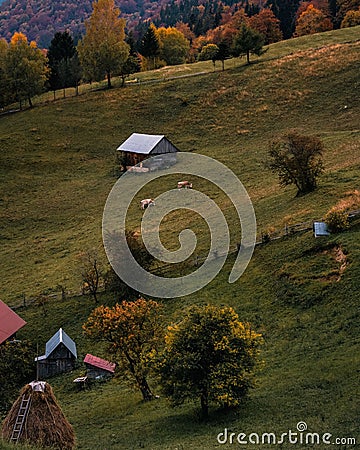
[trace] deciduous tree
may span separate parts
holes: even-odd
[[[106,74],[108,88],[111,88],[111,77],[127,59],[129,54],[129,47],[125,40],[125,19],[120,18],[120,10],[115,7],[114,0],[100,0],[93,2],[93,11],[89,20],[85,22],[86,33],[78,45],[80,61],[90,80],[99,80]]]
[[[298,190],[297,196],[309,193],[315,190],[317,186],[317,180],[319,176],[323,171],[323,154],[324,148],[320,139],[314,136],[303,136],[295,132],[291,132],[284,136],[271,142],[269,146],[269,158],[267,165],[273,172],[278,174],[280,185],[285,186],[295,184]]]
[[[8,49],[8,42],[4,39],[0,39],[0,108],[3,108],[7,104],[7,100],[9,95],[8,88],[8,84],[6,64],[6,57]]]
[[[48,70],[44,53],[38,48],[35,42],[28,43],[27,37],[21,33],[15,33],[12,38],[6,56],[5,66],[8,79],[8,87],[9,91],[16,101],[20,102],[20,109],[24,100],[28,100],[30,108],[32,105],[32,97],[41,93],[45,90],[45,83],[47,78]]]
[[[337,0],[336,5],[337,6],[336,11],[336,17],[335,21],[338,26],[341,24],[347,13],[347,12],[352,11],[357,11],[360,7],[360,0]]]
[[[119,74],[122,79],[122,85],[123,87],[125,83],[125,79],[131,75],[132,74],[140,71],[141,67],[141,65],[138,57],[130,55],[127,59],[120,67]]]
[[[176,28],[172,27],[164,28],[166,27],[159,27],[156,32],[159,39],[160,47],[160,58],[166,61],[166,65],[173,65],[186,63],[185,62],[190,49],[190,44],[189,40],[185,38],[184,34]]]
[[[273,12],[269,9],[265,8],[255,15],[249,18],[249,26],[255,30],[261,33],[264,37],[264,43],[267,44],[273,43],[282,40],[282,33],[280,29],[280,21],[275,16]]]
[[[9,341],[0,345],[0,377],[1,381],[0,386],[0,410],[7,410],[18,393],[18,391],[23,384],[30,381],[35,376],[34,363],[34,351],[28,341]]]
[[[192,307],[181,321],[169,327],[165,339],[165,347],[162,360],[159,366],[159,371],[165,394],[176,404],[180,404],[187,400],[200,400],[202,413],[206,418],[210,402],[225,407],[237,406],[253,385],[255,368],[257,360],[261,338],[260,334],[253,331],[250,324],[241,322],[232,307],[218,307],[209,305]]]
[[[100,306],[94,310],[83,327],[85,333],[91,337],[107,341],[109,352],[117,356],[120,369],[123,375],[128,377],[131,382],[141,391],[144,401],[151,400],[154,396],[147,380],[150,368],[150,363],[156,354],[161,334],[161,328],[159,323],[160,306],[156,301],[140,299],[133,302],[124,301],[120,304],[113,307]]]
[[[102,280],[102,273],[101,264],[97,252],[94,250],[88,250],[79,254],[77,258],[79,262],[79,266],[82,282],[82,288],[83,292],[88,291],[93,296],[95,303],[98,303],[98,291],[100,283]]]
[[[149,270],[154,258],[147,250],[140,236],[135,232],[130,230],[126,230],[126,240],[131,253],[140,266],[146,270]],[[105,287],[106,291],[116,294],[118,297],[122,294],[122,298],[133,299],[134,297],[138,298],[140,294],[123,282],[117,275],[111,266],[105,275]],[[116,232],[114,233],[105,232],[104,235],[104,241],[107,248],[117,249],[116,254],[116,260],[112,261],[113,265],[120,267],[127,264],[126,255],[122,254],[122,250],[117,244],[119,237]]]
[[[333,28],[331,21],[322,11],[316,8],[311,4],[302,12],[297,20],[296,25],[294,36],[300,36],[307,35],[330,30]]]
[[[341,28],[352,27],[359,25],[360,25],[360,7],[356,10],[351,10],[346,13],[341,23]]]
[[[219,47],[215,44],[206,44],[202,49],[198,56],[198,60],[201,61],[205,61],[212,60],[214,68],[215,69],[216,56],[217,57],[219,51]]]

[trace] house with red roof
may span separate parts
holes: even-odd
[[[90,355],[92,354],[87,354],[84,359],[84,362],[86,366],[87,370],[86,374],[88,378],[93,379],[105,378],[113,376],[115,370],[116,364],[108,361],[96,356]]]
[[[23,319],[14,312],[10,307],[0,300],[0,345],[11,338],[15,337],[17,331],[27,323]]]

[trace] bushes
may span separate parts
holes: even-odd
[[[329,210],[325,217],[325,221],[330,231],[335,233],[343,231],[349,227],[349,211],[359,209],[360,207],[360,192],[357,190],[353,190],[355,191],[346,192],[345,197],[338,201],[338,203]]]
[[[349,227],[348,213],[346,211],[332,207],[328,212],[325,217],[325,221],[327,225],[330,232],[338,233],[343,231]]]

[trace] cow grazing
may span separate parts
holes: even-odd
[[[191,184],[189,181],[181,181],[180,183],[179,181],[177,185],[178,189],[185,188],[185,189],[190,188],[191,190],[192,186],[192,182]]]
[[[155,205],[155,201],[154,200],[150,198],[151,199],[143,199],[140,203],[142,209],[145,209],[150,206],[154,206]]]

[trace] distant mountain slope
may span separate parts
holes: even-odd
[[[47,47],[56,32],[69,29],[74,37],[81,34],[84,29],[84,22],[89,16],[92,10],[92,0],[84,0],[80,2],[73,0],[65,0],[58,2],[47,0],[5,0],[0,7],[0,37],[10,40],[11,36],[16,32],[22,32],[27,36],[29,40],[35,40],[40,47]]]
[[[76,40],[84,31],[84,22],[91,14],[93,0],[85,0],[78,2],[75,0],[62,0],[58,1],[46,0],[0,0],[0,37],[10,40],[11,36],[17,31],[22,32],[27,36],[29,40],[35,40],[40,47],[47,47],[56,32],[69,29]],[[152,17],[157,14],[160,10],[163,0],[152,2],[148,0],[116,0],[115,3],[120,9],[124,17],[132,21]]]
[[[22,32],[31,40],[35,40],[39,47],[47,48],[55,33],[55,32],[69,30],[74,38],[75,43],[84,32],[84,22],[91,15],[93,0],[84,0],[80,2],[73,0],[0,0],[0,38],[4,38],[9,41],[15,32]],[[141,37],[148,25],[147,20],[153,21],[156,26],[173,26],[180,21],[188,23],[192,31],[197,35],[204,34],[208,30],[219,25],[226,7],[231,7],[233,11],[242,3],[247,9],[248,3],[244,0],[131,0],[115,0],[115,4],[120,8],[121,14],[126,20],[127,28],[134,31],[135,38]],[[257,4],[258,0],[251,3]]]

